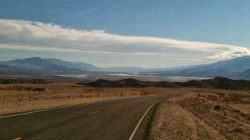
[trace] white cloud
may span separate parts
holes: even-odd
[[[0,48],[22,50],[45,51],[67,51],[73,52],[104,53],[128,53],[137,55],[158,54],[164,54],[171,55],[175,54],[176,57],[183,56],[195,57],[199,56],[200,58],[209,59],[218,59],[218,60],[231,58],[246,55],[250,55],[250,50],[246,48],[237,46],[228,45],[193,41],[186,41],[164,38],[151,37],[137,36],[127,36],[108,33],[104,31],[98,30],[91,31],[83,30],[78,30],[60,26],[51,24],[47,24],[39,22],[26,21],[20,20],[0,20]]]
[[[234,47],[236,48],[232,48],[228,51],[223,52],[210,56],[206,57],[209,59],[214,59],[218,60],[229,59],[243,56],[248,55],[250,55],[250,50],[246,48],[238,47]]]

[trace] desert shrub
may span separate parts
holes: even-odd
[[[214,95],[208,95],[208,98],[206,98],[213,101],[217,101],[218,99],[218,97]]]
[[[238,127],[235,128],[230,131],[233,132],[243,133],[244,132],[242,128]]]
[[[45,91],[45,88],[35,88],[31,90],[34,91],[39,91],[40,92]]]
[[[219,105],[215,105],[214,108],[216,110],[220,110],[221,108],[221,106]]]
[[[139,94],[141,95],[146,95],[150,94],[148,91],[144,91]]]
[[[218,93],[219,96],[225,98],[226,94],[225,96],[225,93]]]
[[[36,91],[41,92],[47,90],[45,88],[39,87],[34,87],[27,85],[9,85],[7,86],[0,86],[0,90],[10,91],[14,90],[12,91]]]
[[[25,84],[47,84],[48,82],[42,79],[24,79],[21,78],[17,79],[0,79],[0,84],[18,84],[16,83]]]

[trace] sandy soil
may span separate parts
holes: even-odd
[[[231,140],[250,140],[250,115],[249,111],[250,99],[250,91],[236,91],[222,90],[200,89],[190,89],[185,93],[191,93],[184,96],[175,98],[162,102],[159,106],[156,112],[154,120],[152,124],[149,139],[156,140],[181,140],[185,139],[194,140],[222,140],[226,139]]]
[[[156,94],[168,92],[172,92],[174,89],[154,88],[99,88],[85,87],[80,85],[69,83],[52,83],[48,84],[14,84],[0,85],[0,115],[36,110],[50,108],[80,104],[95,102],[99,101],[115,99],[131,97],[142,96],[152,94]]]
[[[87,87],[71,83],[51,83],[47,84],[14,84],[0,85],[0,115],[28,111],[74,105],[121,98],[127,98],[154,94],[169,93],[174,94],[185,93],[184,96],[175,97],[162,102],[158,107],[150,130],[149,139],[156,140],[208,140],[222,140],[226,139],[231,140],[250,140],[250,91],[235,91],[210,89],[188,88],[155,88],[151,87],[145,88],[99,88]]]

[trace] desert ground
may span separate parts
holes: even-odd
[[[150,139],[155,140],[182,140],[184,139],[195,140],[250,140],[250,92],[248,91],[217,90],[213,89],[186,89],[186,95],[169,99],[164,101],[159,105],[154,118],[151,128],[150,135]]]
[[[110,100],[124,98],[142,96],[152,94],[159,94],[167,92],[165,88],[105,88],[98,88],[88,87],[71,83],[50,83],[46,84],[0,84],[0,115],[12,114],[13,113],[24,112],[36,110],[52,108],[66,106],[81,104],[92,103],[99,101]],[[174,89],[167,89],[168,92],[174,92]]]
[[[156,87],[134,88],[125,87],[123,88],[106,88],[90,87],[73,83],[61,83],[33,84],[0,84],[0,115],[4,115],[37,110],[46,109],[69,106],[103,101],[124,98],[131,98],[141,96],[148,96],[156,94],[181,94],[181,96],[177,96],[163,101],[158,104],[151,123],[148,139],[155,140],[181,140],[185,139],[196,140],[222,140],[226,139],[231,140],[250,140],[250,91],[244,91],[229,90],[215,89],[193,88],[162,88]]]

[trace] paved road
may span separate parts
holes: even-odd
[[[39,112],[4,118],[0,118],[0,140],[5,140],[12,139],[20,137],[26,140],[30,139],[35,140],[58,140],[64,140],[62,139],[71,140],[128,140],[140,120],[147,110],[148,110],[147,114],[140,125],[133,138],[134,140],[145,139],[146,134],[148,130],[149,123],[155,106],[154,106],[149,110],[150,106],[157,103],[164,98],[168,98],[175,95],[159,95],[155,96],[149,96],[118,100],[114,101],[97,103],[88,105],[81,105],[60,109]]]

